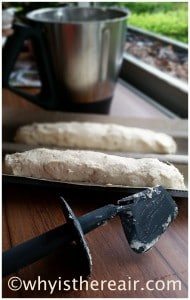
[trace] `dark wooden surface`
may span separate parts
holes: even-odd
[[[68,280],[77,279],[80,274],[80,259],[73,249],[66,248],[60,249],[51,255],[29,266],[24,268],[17,273],[3,279],[2,292],[2,296],[6,298],[11,297],[15,297],[19,298],[24,297],[73,297],[77,298],[82,297],[129,297],[133,298],[144,297],[160,298],[164,297],[182,298],[187,296],[187,199],[176,199],[179,209],[179,215],[152,250],[142,255],[136,254],[129,248],[122,229],[119,218],[115,218],[102,227],[97,229],[86,236],[86,239],[90,248],[93,262],[92,276],[88,279],[89,286],[91,281],[96,280],[99,284],[99,290],[94,291],[90,288],[86,291],[84,285],[82,290],[76,290],[64,291],[64,286],[61,286],[61,281]],[[29,187],[21,185],[5,185],[3,188],[3,207],[2,211],[3,227],[3,251],[9,248],[58,226],[65,222],[61,208],[59,199],[59,195],[64,196],[77,216],[81,215],[91,210],[109,203],[114,203],[124,195],[118,194],[114,194],[75,193],[75,191],[63,190],[60,191],[51,189],[45,190],[39,187]],[[53,282],[58,281],[57,285],[53,294],[50,294],[50,290],[47,285],[45,290],[43,282],[32,291],[31,289],[25,290],[23,287],[17,291],[11,291],[8,286],[8,282],[11,276],[18,276],[22,282],[34,282],[39,279]],[[3,93],[3,107],[7,105],[21,107],[22,114],[22,106],[32,106],[5,90]],[[126,290],[109,290],[108,286],[105,282],[101,291],[101,281],[111,281],[112,280],[119,284],[121,280],[126,282]],[[150,280],[152,281],[150,285],[151,290],[146,289],[146,282]],[[140,280],[135,290],[133,286],[134,280]]]

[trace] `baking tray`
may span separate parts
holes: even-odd
[[[15,143],[14,141],[14,137],[17,127],[35,122],[48,122],[71,121],[81,121],[109,123],[114,123],[129,126],[151,129],[156,131],[168,133],[175,139],[178,147],[177,153],[172,155],[168,154],[151,154],[118,152],[104,151],[107,153],[137,158],[148,157],[155,157],[163,161],[168,161],[174,164],[184,176],[186,187],[188,183],[188,165],[187,167],[188,157],[187,153],[188,145],[188,124],[187,120],[181,119],[156,119],[134,118],[125,118],[113,116],[90,114],[68,113],[52,111],[48,111],[41,109],[26,109],[22,108],[22,110],[13,108],[4,108],[2,116],[2,146],[3,154],[16,152],[20,152],[34,148],[34,146]],[[21,177],[7,174],[3,174],[3,184],[9,183],[52,188],[68,190],[96,191],[101,192],[122,193],[125,195],[130,195],[146,188],[144,187],[129,187],[110,185],[98,185],[86,183],[75,183],[55,181],[25,177]],[[188,194],[187,190],[184,191],[169,189],[168,190],[173,197],[178,197],[187,198]]]
[[[71,182],[63,182],[44,179],[39,179],[28,177],[18,176],[6,174],[3,174],[2,179],[3,184],[17,184],[31,186],[45,187],[49,189],[50,188],[65,190],[69,190],[82,191],[88,192],[89,191],[93,193],[94,191],[104,193],[108,192],[115,193],[122,193],[126,196],[131,195],[137,193],[146,189],[148,187],[134,187],[114,185],[109,184],[107,185],[100,185],[91,183]],[[188,191],[186,190],[169,189],[171,188],[167,189],[166,189],[170,194],[172,197],[177,198],[187,198],[188,196]]]
[[[14,142],[14,137],[17,127],[36,122],[47,122],[70,121],[86,121],[91,122],[114,123],[134,127],[145,128],[170,134],[176,141],[178,150],[175,155],[166,154],[138,153],[104,151],[100,151],[111,154],[136,158],[149,157],[155,157],[162,161],[168,161],[175,164],[188,164],[188,155],[187,151],[188,147],[188,124],[187,120],[177,118],[175,119],[169,119],[165,118],[161,119],[129,118],[125,118],[113,116],[90,114],[68,113],[52,111],[48,111],[41,109],[23,109],[8,108],[4,108],[2,116],[2,148],[3,154],[26,151],[35,147],[30,145],[20,144]]]

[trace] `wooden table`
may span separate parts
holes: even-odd
[[[92,277],[78,285],[71,282],[79,280],[80,259],[74,249],[67,248],[61,249],[47,257],[3,279],[3,297],[56,297],[72,297],[76,298],[83,297],[111,297],[135,298],[142,297],[163,298],[167,297],[180,298],[187,297],[187,199],[176,199],[179,209],[179,215],[152,250],[144,254],[136,254],[129,248],[122,229],[119,218],[114,218],[105,225],[86,235],[86,239],[91,251],[93,263]],[[114,203],[125,195],[118,193],[111,194],[107,193],[77,192],[73,190],[63,190],[45,189],[41,187],[29,187],[21,185],[8,184],[3,186],[3,249],[5,250],[56,227],[65,222],[60,203],[59,196],[62,195],[68,202],[77,216],[109,203]],[[8,106],[20,108],[22,114],[22,107],[29,107],[37,110],[39,109],[4,89],[3,94],[3,109]],[[12,276],[18,277],[14,283],[17,290],[13,291],[8,285]],[[116,97],[114,104],[118,108],[117,113],[123,108],[119,106],[119,101]],[[54,284],[54,292],[50,287],[49,283]],[[159,111],[157,118],[162,118]],[[149,117],[155,117],[151,112]],[[31,285],[27,287],[29,281]]]

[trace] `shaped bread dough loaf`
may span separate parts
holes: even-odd
[[[86,122],[61,122],[57,123],[36,123],[20,127],[17,131],[15,137],[15,142],[21,142],[26,144],[35,145],[49,146],[96,150],[126,151],[129,152],[156,153],[164,153],[171,154],[176,152],[176,144],[173,138],[167,134],[155,132],[147,129],[136,128],[113,124],[96,123]]]
[[[81,150],[51,150],[43,148],[39,148],[21,153],[6,155],[5,160],[6,171],[10,174],[21,176],[71,182],[81,182],[107,185],[108,184],[127,186],[146,187],[152,187],[156,185],[161,185],[167,188],[181,189],[185,189],[183,176],[175,166],[161,162],[157,159],[151,158],[145,158],[139,159],[129,158],[106,154],[98,152]]]

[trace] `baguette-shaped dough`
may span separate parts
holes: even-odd
[[[58,123],[36,123],[20,127],[17,131],[15,137],[15,142],[21,142],[26,144],[35,145],[50,146],[72,148],[96,150],[124,151],[131,152],[154,153],[165,153],[170,154],[176,152],[176,144],[173,138],[167,134],[155,132],[147,129],[123,126],[115,124],[111,124],[84,122],[60,122]]]
[[[161,185],[167,188],[181,189],[185,189],[183,176],[175,166],[161,162],[157,159],[149,158],[136,159],[110,155],[98,152],[81,150],[52,150],[43,148],[39,148],[21,153],[6,155],[5,160],[5,164],[7,172],[14,175],[70,182],[81,182],[107,185],[108,184],[127,186],[146,187],[152,187],[156,185]]]

